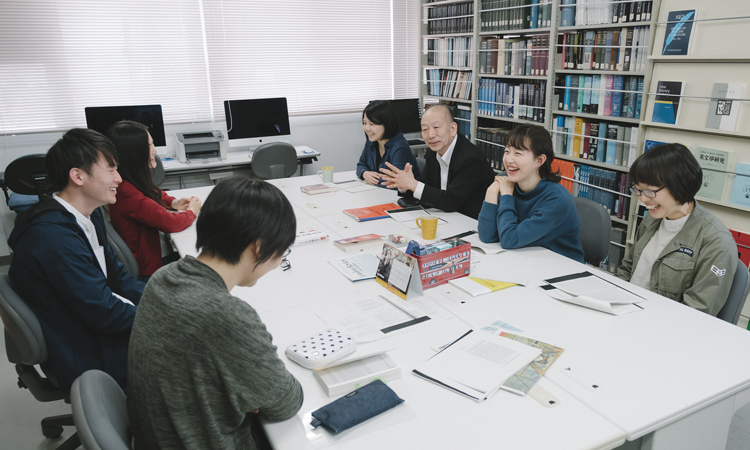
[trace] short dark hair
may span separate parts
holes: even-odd
[[[118,171],[123,179],[131,184],[147,197],[162,205],[161,192],[153,182],[153,173],[148,163],[150,158],[150,149],[148,141],[148,127],[135,121],[123,120],[112,125],[107,132],[107,136],[117,149],[119,160]]]
[[[257,242],[261,245],[256,265],[264,262],[271,258],[280,256],[293,244],[296,233],[296,219],[291,204],[278,188],[264,181],[236,176],[231,176],[220,181],[207,198],[198,217],[196,227],[197,234],[196,247],[201,252],[231,264],[238,264],[243,253],[250,245]]]
[[[636,159],[630,169],[630,183],[635,184],[643,184],[658,187],[665,187],[675,199],[678,202],[682,204],[694,201],[695,197],[701,186],[703,178],[701,166],[687,147],[678,143],[668,143],[655,146]]]
[[[385,126],[383,138],[386,139],[390,139],[399,132],[398,124],[390,102],[383,100],[374,100],[369,103],[363,112],[362,119],[364,120],[365,114],[372,123],[379,125]]]
[[[116,166],[118,161],[116,148],[109,139],[100,133],[90,129],[75,128],[66,132],[50,149],[45,158],[45,168],[47,172],[52,190],[58,192],[63,190],[68,186],[70,169],[77,168],[83,170],[86,174],[91,174],[91,168],[98,160],[101,155],[109,165]]]
[[[505,146],[510,146],[519,149],[531,151],[536,159],[544,154],[546,158],[545,162],[539,167],[539,173],[542,178],[552,182],[560,182],[561,178],[559,171],[553,173],[551,165],[554,160],[554,155],[553,146],[549,131],[541,126],[535,125],[522,124],[512,129],[505,137]]]

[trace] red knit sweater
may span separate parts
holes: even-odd
[[[127,181],[122,181],[117,190],[116,203],[109,206],[111,222],[118,233],[133,253],[139,266],[140,276],[150,276],[161,267],[162,258],[159,231],[167,233],[182,231],[193,223],[196,217],[192,211],[178,212],[171,212],[153,200],[147,197]],[[169,207],[175,199],[162,191],[162,202]]]

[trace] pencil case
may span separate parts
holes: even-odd
[[[337,434],[380,414],[404,402],[396,393],[380,380],[376,380],[312,412],[313,419],[310,424],[315,428],[322,425]]]

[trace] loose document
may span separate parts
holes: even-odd
[[[590,272],[586,271],[545,280],[545,285],[539,286],[546,294],[553,298],[615,315],[619,315],[644,310],[638,303],[645,302],[646,299]]]
[[[479,331],[470,330],[411,372],[417,376],[431,382],[479,402],[489,399],[514,374],[525,367],[541,354],[541,350],[519,342]]]

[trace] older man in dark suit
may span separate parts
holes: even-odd
[[[443,105],[436,105],[426,110],[421,119],[422,137],[432,151],[425,154],[426,163],[422,176],[416,180],[408,163],[402,171],[388,163],[389,169],[381,169],[387,187],[396,187],[406,197],[414,197],[423,206],[436,208],[449,212],[457,211],[463,214],[476,219],[479,214],[487,187],[493,182],[495,174],[482,152],[464,136],[457,133],[457,127],[449,108]]]

